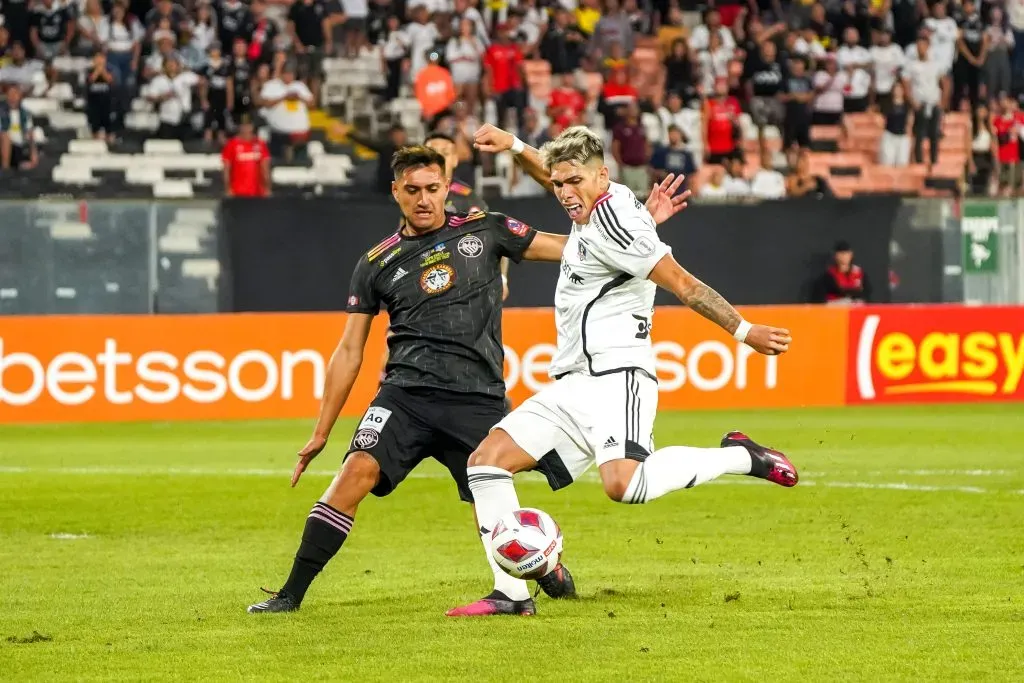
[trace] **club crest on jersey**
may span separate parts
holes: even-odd
[[[587,245],[582,239],[578,241],[578,248],[577,252],[579,260],[582,262],[586,260],[587,254]]]
[[[520,237],[525,236],[529,230],[529,226],[513,218],[507,217],[506,220],[506,226],[510,232]]]
[[[457,248],[460,253],[468,258],[476,258],[483,252],[484,248],[483,242],[476,235],[466,235],[457,242]]]
[[[447,291],[453,286],[455,279],[455,272],[453,268],[446,264],[439,264],[430,267],[423,271],[420,278],[420,286],[423,291],[431,295],[436,295]]]
[[[379,441],[379,436],[378,432],[371,429],[364,428],[357,431],[353,438],[352,443],[354,447],[361,449],[373,448]]]

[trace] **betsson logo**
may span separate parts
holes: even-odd
[[[77,352],[61,352],[45,365],[29,352],[4,353],[4,341],[0,337],[0,404],[23,407],[39,400],[44,391],[57,403],[67,406],[81,405],[93,399],[99,391],[105,401],[114,405],[125,405],[137,400],[151,404],[171,403],[183,396],[190,401],[203,404],[216,403],[231,395],[244,402],[257,403],[277,394],[285,401],[295,396],[295,376],[304,364],[302,388],[309,387],[307,377],[312,374],[311,388],[315,398],[320,399],[326,364],[319,351],[308,349],[282,352],[279,358],[256,348],[242,351],[230,359],[212,350],[195,350],[180,358],[166,351],[148,351],[136,356],[119,350],[116,339],[106,338],[102,352],[92,356]],[[15,374],[30,378],[29,382],[18,381],[17,390],[5,385],[4,377]],[[247,374],[248,386],[242,380],[243,373]]]
[[[881,391],[886,395],[901,395],[947,393],[987,396],[1015,394],[1020,388],[1024,367],[1024,336],[1003,332],[972,331],[967,333],[934,331],[928,332],[917,342],[905,332],[889,332],[877,339],[881,316],[868,314],[860,331],[856,359],[856,379],[860,398],[868,400],[875,399],[878,393],[875,385],[874,370],[885,383]],[[1005,373],[1001,383],[996,380],[1001,367]]]
[[[660,392],[675,392],[688,383],[700,392],[719,391],[730,385],[739,390],[746,389],[749,381],[757,381],[749,376],[749,358],[758,354],[745,344],[730,345],[714,340],[706,340],[698,343],[688,350],[676,342],[662,341],[653,344]],[[557,348],[552,344],[540,344],[529,347],[521,356],[512,348],[505,345],[506,385],[511,389],[521,384],[532,392],[538,392],[551,381],[548,375],[549,364]],[[778,381],[777,357],[766,357],[763,384],[764,389],[776,389]]]

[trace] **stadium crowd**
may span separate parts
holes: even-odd
[[[442,130],[456,138],[464,160],[483,163],[468,145],[475,128],[486,119],[516,130],[521,138],[538,146],[569,125],[585,124],[606,134],[617,177],[640,195],[665,173],[700,173],[700,196],[769,198],[829,192],[829,181],[818,173],[812,153],[844,151],[863,138],[858,129],[869,124],[879,128],[868,155],[872,163],[896,168],[919,165],[929,177],[949,146],[943,142],[945,114],[963,112],[971,121],[964,148],[950,153],[975,193],[1016,193],[1021,185],[1022,118],[1017,100],[1024,71],[1024,4],[1017,0],[926,2],[922,0],[734,0],[703,5],[673,0],[397,0],[184,0],[0,0],[0,86],[7,90],[1,112],[3,167],[30,167],[38,161],[22,96],[44,95],[60,81],[54,63],[68,55],[92,60],[82,77],[89,128],[96,137],[116,141],[136,97],[149,101],[159,115],[158,137],[223,143],[244,118],[269,131],[270,152],[287,160],[300,153],[311,129],[309,111],[321,105],[324,57],[379,58],[383,86],[377,94],[382,104],[411,93],[418,100],[425,129]],[[540,193],[538,185],[513,170],[508,192],[520,196]],[[645,60],[654,45],[655,62]]]

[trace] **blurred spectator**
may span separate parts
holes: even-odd
[[[993,132],[988,109],[983,103],[978,108],[973,117],[971,152],[969,160],[969,170],[971,177],[972,194],[987,196],[991,194],[991,181],[995,164],[996,139]]]
[[[486,25],[481,14],[475,4],[471,5],[469,0],[454,0],[454,11],[451,18],[453,31],[457,33],[463,20],[468,20],[473,24],[474,30],[473,34],[485,49],[489,41],[489,37]]]
[[[204,114],[204,138],[208,143],[212,141],[215,135],[220,143],[224,143],[229,127],[230,112],[235,99],[231,64],[222,56],[220,45],[216,43],[210,46],[209,59],[201,74],[202,78],[200,85],[200,101]]]
[[[8,30],[4,26],[2,21],[0,21],[0,68],[6,65],[9,59],[9,52],[11,47],[10,34]]]
[[[902,48],[913,45],[916,41],[922,16],[922,4],[917,0],[892,0],[891,5],[893,29],[894,33],[894,42]]]
[[[683,100],[681,94],[674,92],[669,92],[665,100],[665,104],[656,112],[661,124],[661,131],[658,141],[663,143],[669,140],[669,127],[674,126],[679,128],[681,132],[684,146],[691,154],[696,164],[703,160],[703,129],[701,112],[696,109],[683,107]]]
[[[618,43],[623,47],[626,54],[631,54],[634,47],[634,32],[629,18],[618,0],[605,0],[605,14],[598,20],[591,38],[591,48],[599,51],[602,56],[608,55],[612,44]]]
[[[41,0],[39,5],[37,5],[31,18],[30,36],[34,51],[36,57],[48,62],[58,55],[67,54],[74,35],[74,21],[70,9],[65,7],[54,0]]]
[[[853,250],[848,242],[840,241],[835,246],[832,261],[815,285],[813,301],[817,303],[839,304],[864,303],[870,301],[871,288],[867,276],[859,266],[853,263]]]
[[[731,198],[745,198],[750,196],[751,192],[750,184],[745,177],[745,168],[743,160],[738,157],[734,157],[725,161],[725,166],[727,173],[724,182],[724,186],[727,196]]]
[[[831,195],[831,190],[824,178],[811,174],[810,153],[806,150],[802,150],[798,156],[794,172],[787,179],[787,196],[792,198],[803,197],[812,197],[819,198]]]
[[[586,108],[586,100],[582,93],[574,87],[574,78],[568,74],[563,75],[554,77],[554,85],[549,102],[548,115],[563,128],[581,123],[581,116]]]
[[[948,15],[948,8],[944,0],[940,0],[931,6],[931,17],[925,19],[924,24],[930,34],[930,50],[929,57],[937,62],[940,66],[942,76],[948,75],[951,71],[958,51],[957,46],[959,31],[956,21]],[[918,54],[923,59],[923,52]]]
[[[1007,22],[1014,35],[1014,46],[1012,54],[1012,66],[1015,74],[1020,74],[1024,73],[1024,3],[1014,2],[1008,2],[1006,6]],[[15,35],[12,28],[12,36]]]
[[[688,46],[684,38],[678,38],[671,45],[670,52],[664,61],[666,76],[665,86],[667,91],[674,91],[680,93],[693,93],[697,82],[693,60]]]
[[[998,152],[997,157],[999,165],[999,189],[1004,196],[1014,196],[1020,188],[1021,183],[1020,160],[1020,142],[1021,134],[1024,130],[1024,117],[1019,111],[1016,99],[1008,94],[1004,94],[998,104],[999,112],[992,122],[992,127],[995,134]]]
[[[482,60],[485,49],[477,34],[476,27],[472,19],[463,17],[459,25],[459,34],[448,42],[445,53],[458,99],[465,102],[471,109],[475,109],[478,100],[479,84],[482,74]]]
[[[310,127],[309,108],[313,103],[312,93],[303,82],[295,80],[295,67],[289,63],[283,67],[279,78],[274,78],[263,85],[260,92],[261,107],[271,131],[270,149],[273,156],[291,161],[299,151],[304,151],[309,135]]]
[[[813,82],[816,94],[813,105],[812,124],[817,125],[835,126],[841,124],[844,107],[844,96],[849,82],[847,73],[839,70],[835,57],[831,55],[824,60],[825,69],[819,71],[814,75]]]
[[[684,175],[688,176],[695,172],[696,168],[692,154],[686,148],[686,139],[682,130],[678,125],[670,124],[667,131],[667,144],[661,144],[655,147],[651,160],[651,164],[655,181],[661,181],[669,174]]]
[[[863,0],[842,0],[840,11],[832,21],[835,31],[834,35],[839,38],[845,43],[846,35],[851,28],[856,32],[858,44],[870,35],[871,25],[871,19],[868,7],[868,3]]]
[[[248,6],[239,0],[221,0],[218,6],[217,24],[219,41],[221,45],[226,47],[235,45],[236,40],[241,39],[247,43],[254,21],[253,16]]]
[[[652,9],[650,0],[623,0],[623,11],[627,17],[634,35],[651,35],[653,24]],[[534,2],[537,0],[530,0],[529,1]]]
[[[723,41],[718,33],[713,33],[709,40],[708,47],[700,51],[698,55],[702,76],[702,85],[705,93],[713,91],[716,78],[727,78],[729,74],[729,64],[734,56],[734,49],[730,47]]]
[[[271,185],[271,171],[270,154],[265,143],[255,136],[251,119],[247,116],[240,119],[238,134],[226,143],[222,153],[225,194],[229,197],[269,197]]]
[[[198,73],[204,69],[207,63],[207,55],[205,51],[200,49],[193,37],[193,26],[190,24],[182,28],[181,33],[180,46],[178,50],[178,54],[180,58],[184,69]]]
[[[24,46],[19,42],[13,42],[9,54],[10,58],[6,66],[0,69],[0,85],[15,86],[23,92],[29,92],[35,83],[46,78],[43,75],[44,68],[42,63],[37,60],[30,60],[26,58],[26,52]]]
[[[381,58],[384,62],[386,77],[385,99],[389,101],[398,97],[402,81],[403,71],[409,64],[408,59],[410,43],[407,33],[401,28],[399,18],[393,14],[387,18],[384,32],[379,39]]]
[[[690,46],[695,52],[710,49],[710,35],[718,35],[724,47],[731,51],[736,48],[736,42],[730,30],[722,25],[720,12],[716,9],[709,9],[705,11],[703,23],[693,29],[690,39]]]
[[[255,64],[265,63],[271,65],[276,49],[276,42],[279,32],[277,23],[266,15],[266,0],[252,0],[251,7],[253,18],[252,30],[248,32],[250,33],[247,55],[250,61]]]
[[[721,166],[716,165],[711,168],[708,178],[700,188],[698,194],[701,199],[706,199],[719,200],[727,198],[727,192],[725,186],[725,169]]]
[[[963,0],[959,28],[959,36],[957,40],[957,56],[953,71],[953,85],[950,107],[951,111],[959,111],[965,91],[970,102],[972,111],[978,106],[983,84],[983,71],[989,47],[987,34],[984,29],[984,24],[975,4],[974,0]]]
[[[703,148],[710,164],[722,164],[739,154],[738,142],[740,134],[739,121],[741,110],[738,100],[728,94],[728,86],[725,79],[717,79],[714,86],[714,96],[706,101],[704,107],[704,143]]]
[[[499,126],[507,126],[507,117],[509,109],[515,109],[517,127],[521,127],[526,100],[522,70],[524,56],[519,46],[511,42],[508,27],[500,24],[496,31],[496,40],[486,51],[484,62],[486,72],[487,94],[496,100]]]
[[[784,75],[782,66],[777,60],[777,49],[775,43],[768,41],[761,43],[759,52],[748,56],[745,66],[744,75],[752,119],[762,135],[766,126],[782,127],[785,111],[785,106],[778,96],[783,88]]]
[[[401,125],[392,125],[388,131],[387,136],[380,140],[372,140],[354,131],[348,133],[349,138],[358,144],[370,149],[378,155],[375,179],[375,188],[378,193],[390,196],[392,183],[394,179],[393,173],[390,166],[391,158],[396,150],[408,143],[408,136],[406,130]]]
[[[175,38],[173,32],[162,30],[156,32],[153,37],[156,48],[146,59],[143,71],[143,78],[148,81],[156,78],[164,72],[166,62],[172,58],[181,61],[175,50]]]
[[[433,45],[438,35],[438,31],[435,23],[429,20],[430,16],[428,9],[425,5],[418,5],[411,9],[413,21],[402,28],[408,39],[410,60],[409,75],[410,80],[414,82],[417,74],[426,64],[427,52]]]
[[[611,73],[610,78],[602,88],[601,101],[598,109],[604,117],[606,128],[612,129],[618,121],[618,109],[623,106],[635,104],[639,101],[639,95],[636,88],[628,82],[628,75],[626,69],[620,69]]]
[[[342,13],[339,18],[343,17],[342,29],[344,41],[344,55],[351,59],[357,57],[362,47],[367,44],[366,32],[369,15],[369,5],[367,0],[341,0]]]
[[[0,23],[3,29],[7,32],[10,43],[19,42],[25,45],[30,45],[30,33],[31,17],[29,0],[5,0],[2,4],[2,11],[0,15],[3,19]]]
[[[1001,93],[1010,91],[1012,79],[1011,56],[1015,46],[1015,39],[1014,32],[1006,24],[1002,8],[998,6],[990,6],[990,25],[985,29],[987,37],[988,49],[984,67],[984,80],[988,98],[993,99],[999,97]],[[1024,2],[1014,4],[1024,9]]]
[[[942,114],[940,105],[942,98],[942,78],[941,67],[931,59],[919,60],[907,64],[904,69],[904,77],[909,84],[908,90],[914,109],[913,129],[914,133],[914,163],[923,163],[923,141],[927,138],[930,142],[930,154],[929,173],[938,158]],[[927,36],[921,36],[917,43],[918,54],[928,54],[929,42]]]
[[[774,200],[786,198],[786,180],[782,173],[773,168],[772,161],[772,154],[766,149],[761,152],[760,166],[751,179],[750,184],[751,195],[756,198],[766,200]]]
[[[427,52],[428,57],[428,61],[433,61],[448,70],[449,64],[447,60],[446,53],[447,45],[454,36],[451,23],[444,14],[436,14],[434,22],[436,27],[436,32],[434,41]]]
[[[882,113],[887,113],[892,99],[891,94],[893,86],[898,80],[905,61],[904,51],[897,45],[892,42],[892,33],[887,30],[874,31],[876,44],[869,50],[869,59],[872,66],[873,78],[873,101]]]
[[[836,49],[836,38],[838,34],[836,28],[829,20],[826,14],[825,7],[820,3],[816,3],[811,8],[810,17],[805,28],[803,37],[809,51],[813,54],[816,50],[815,45],[819,46],[822,56],[827,50]]]
[[[552,138],[548,137],[547,130],[541,123],[540,119],[535,110],[531,108],[524,109],[524,126],[519,130],[518,137],[528,145],[539,149]]]
[[[645,199],[649,190],[650,179],[648,169],[652,154],[651,144],[647,139],[645,129],[640,120],[639,106],[635,102],[627,105],[623,118],[612,130],[612,154],[618,165],[620,181],[630,189],[640,200]]]
[[[456,98],[456,94],[452,76],[448,69],[439,64],[439,56],[438,52],[431,52],[429,63],[417,74],[414,86],[415,95],[420,105],[424,119],[429,120],[446,110],[453,104]]]
[[[786,151],[808,147],[810,143],[810,130],[812,117],[811,108],[815,95],[811,79],[807,74],[806,61],[801,56],[790,60],[787,76],[783,82],[780,98],[783,102],[785,109],[783,131],[783,146]]]
[[[108,70],[106,55],[98,51],[93,57],[92,66],[86,79],[86,112],[90,131],[96,139],[106,139],[112,143],[115,123],[115,115],[113,103],[116,80],[112,73]]]
[[[153,8],[146,14],[144,19],[147,35],[150,40],[154,40],[154,34],[161,29],[161,24],[165,19],[168,23],[167,29],[174,33],[175,43],[182,27],[187,24],[188,18],[184,8],[180,5],[174,3],[170,0],[155,0]]]
[[[572,24],[572,14],[566,9],[560,7],[555,9],[554,22],[548,25],[548,29],[543,36],[539,48],[539,56],[551,64],[552,74],[570,74],[579,66],[580,57],[585,41],[582,33],[578,27]]]
[[[122,103],[121,108],[126,108],[135,83],[142,47],[144,31],[137,19],[127,13],[127,7],[123,0],[118,0],[112,5],[109,17],[104,17],[97,26],[97,38],[107,51],[107,66],[116,79],[119,95],[117,99]]]
[[[622,44],[614,41],[610,46],[601,63],[602,71],[606,76],[614,70],[628,70],[629,61]]]
[[[575,11],[575,22],[583,35],[590,38],[594,35],[596,27],[601,18],[601,5],[600,0],[579,0],[579,4]]]
[[[534,46],[538,44],[549,22],[546,10],[542,10],[538,5],[538,0],[518,0],[518,5],[516,12],[520,17],[520,29],[526,34],[526,42]]]
[[[77,39],[74,52],[81,56],[91,56],[95,51],[103,49],[103,43],[99,37],[99,28],[105,18],[103,9],[99,0],[86,0],[84,10],[77,20]]]
[[[905,92],[902,83],[898,83],[893,86],[889,107],[885,117],[885,129],[882,136],[879,154],[879,163],[884,166],[901,167],[909,164],[911,144],[910,133],[912,129],[913,115],[909,105],[906,101]]]
[[[219,42],[219,33],[217,25],[217,21],[209,2],[202,0],[196,7],[194,11],[194,18],[190,23],[192,38],[191,43],[199,52],[205,55],[213,44]],[[221,46],[230,46],[231,43],[222,43]]]
[[[231,102],[232,116],[238,121],[243,115],[252,113],[254,96],[252,67],[246,55],[247,45],[243,39],[237,38],[233,46],[233,52],[231,57],[229,70],[230,80],[230,88],[233,95]]]
[[[320,101],[320,83],[324,56],[332,51],[331,24],[324,0],[297,0],[289,7],[287,28],[298,62],[298,76],[309,85],[315,101]]]
[[[20,88],[8,87],[6,94],[6,103],[0,107],[0,169],[33,169],[38,163],[38,154],[34,138],[34,123],[31,114],[22,105],[22,94]]]
[[[868,110],[871,85],[871,77],[868,71],[871,65],[870,52],[860,44],[860,35],[855,27],[847,27],[843,34],[844,43],[837,51],[838,66],[846,73],[847,84],[844,94],[844,112],[849,113],[861,113]]]
[[[164,72],[154,78],[149,87],[148,99],[156,105],[160,122],[157,137],[163,139],[184,139],[187,133],[186,122],[192,111],[192,92],[200,80],[194,73],[182,70],[180,60],[175,56],[170,56],[163,63]]]

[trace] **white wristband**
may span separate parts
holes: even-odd
[[[742,319],[733,335],[734,339],[740,342],[745,342],[747,335],[752,327],[752,324]]]
[[[525,149],[525,144],[522,140],[517,137],[514,137],[512,145],[510,149],[511,153],[515,155],[521,154]]]

